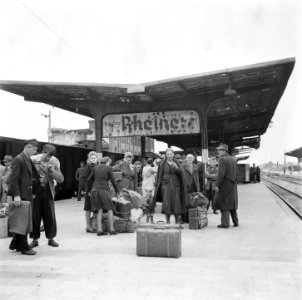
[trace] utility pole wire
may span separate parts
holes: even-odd
[[[70,45],[58,34],[57,34],[55,30],[54,30],[38,15],[28,6],[21,0],[18,1],[33,15],[49,30],[66,46],[76,53],[79,57],[80,56],[78,52]]]

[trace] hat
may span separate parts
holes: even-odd
[[[38,141],[35,139],[28,139],[30,140],[25,140],[23,144],[25,146],[29,144],[35,147],[39,146],[38,145]]]
[[[228,151],[228,145],[224,144],[225,143],[220,143],[218,147],[215,149],[220,150]]]
[[[14,158],[10,155],[5,155],[3,161],[6,162],[11,162],[13,159]]]
[[[125,159],[126,157],[130,157],[133,158],[133,154],[130,152],[126,152],[124,155]]]

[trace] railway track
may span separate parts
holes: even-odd
[[[300,194],[296,192],[289,188],[284,187],[284,185],[280,185],[277,181],[276,183],[272,178],[264,177],[262,177],[262,180],[265,185],[283,200],[295,213],[301,220],[302,218],[302,198]]]

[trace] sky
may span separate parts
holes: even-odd
[[[283,153],[302,146],[301,124],[302,104],[301,40],[302,34],[302,7],[299,0],[202,0],[154,0],[150,1],[138,0],[113,0],[109,1],[97,0],[82,1],[52,0],[0,0],[0,80],[16,80],[70,82],[116,83],[139,83],[224,69],[281,59],[295,57],[296,63],[286,89],[280,101],[272,120],[272,126],[261,138],[260,149],[253,151],[248,162],[260,164],[268,161],[283,162]],[[27,102],[18,96],[0,90],[0,135],[18,138],[36,138],[42,141],[47,141],[48,118],[41,116],[51,111],[51,126],[70,129],[88,128],[88,118],[43,104]],[[163,150],[161,143],[155,150]]]

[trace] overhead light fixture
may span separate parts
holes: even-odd
[[[227,88],[224,92],[224,96],[233,96],[237,94],[236,90],[232,89],[231,85],[229,85],[228,90]]]

